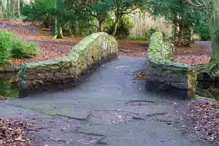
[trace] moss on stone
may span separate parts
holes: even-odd
[[[101,32],[102,33],[96,33],[89,36],[85,38],[71,50],[67,56],[65,57],[53,60],[46,61],[35,63],[31,63],[24,65],[20,68],[19,75],[19,82],[23,84],[21,84],[21,88],[29,88],[27,87],[35,84],[35,81],[39,82],[43,84],[43,82],[50,73],[54,75],[56,73],[58,73],[58,75],[61,75],[60,79],[69,78],[76,78],[80,76],[84,71],[90,69],[88,68],[94,64],[98,64],[103,58],[107,58],[118,53],[118,44],[115,38],[105,33]],[[32,73],[36,74],[40,74],[40,76],[39,76],[35,79],[28,80],[28,75],[29,77]],[[57,74],[55,78],[54,76],[52,79],[55,83],[56,78],[58,78]],[[50,76],[48,80],[52,80]]]
[[[196,88],[197,72],[191,66],[184,64],[176,62],[171,61],[169,58],[173,56],[175,51],[174,46],[175,45],[164,42],[162,33],[161,32],[157,32],[152,35],[150,45],[148,51],[148,58],[147,58],[149,63],[148,72],[151,78],[150,81],[159,79],[160,81],[164,82],[168,85],[176,88],[183,89],[188,89],[188,96],[193,96],[196,90]],[[189,87],[184,87],[183,85],[187,85]],[[183,78],[181,79],[178,78]]]

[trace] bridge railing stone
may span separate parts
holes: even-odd
[[[171,89],[184,90],[187,95],[192,97],[196,90],[196,86],[197,74],[195,70],[190,66],[185,64],[183,64],[176,62],[171,61],[170,59],[174,54],[174,45],[165,42],[163,36],[161,32],[157,32],[152,35],[150,42],[150,45],[148,51],[147,61],[148,61],[147,75],[147,79],[146,86],[148,89],[171,90]]]
[[[85,38],[71,50],[67,56],[62,58],[46,61],[35,63],[31,63],[23,65],[20,69],[18,74],[19,78],[19,86],[22,91],[28,90],[32,90],[46,87],[51,85],[71,83],[77,83],[85,76],[92,72],[94,68],[98,67],[103,62],[111,59],[116,58],[118,51],[118,44],[115,38],[105,33],[95,33]]]

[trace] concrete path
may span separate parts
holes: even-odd
[[[171,96],[154,94],[145,91],[145,81],[135,81],[132,76],[133,72],[146,66],[144,58],[120,57],[119,59],[106,64],[102,66],[98,70],[79,86],[71,89],[42,93],[38,93],[28,98],[8,101],[0,101],[0,117],[9,118],[17,118],[26,119],[31,122],[35,122],[36,128],[34,135],[35,140],[33,143],[34,146],[97,146],[101,145],[116,146],[211,146],[208,144],[199,142],[191,137],[175,126],[176,121],[173,114],[174,106],[184,101]]]

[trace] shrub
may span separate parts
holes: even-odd
[[[206,23],[202,23],[198,25],[194,28],[194,33],[198,34],[200,36],[201,40],[206,41],[206,40],[210,40],[210,34],[209,27]]]
[[[123,17],[121,21],[118,26],[117,34],[116,36],[120,39],[124,39],[128,37],[129,35],[130,37],[130,31],[134,26],[134,25],[130,18],[128,17]]]
[[[32,8],[31,5],[27,4],[23,4],[21,8],[21,14],[24,16],[29,17],[27,16],[31,17],[30,16],[32,17],[31,12]]]
[[[131,21],[130,17],[126,16],[127,17],[123,17],[121,21],[119,22],[117,30],[116,37],[119,39],[124,39],[128,38],[129,35],[130,37],[130,31],[134,26],[133,22]],[[106,31],[110,34],[112,34],[114,26],[114,23],[112,23],[112,19],[108,19],[106,23],[110,22],[108,23],[112,25],[108,26],[110,25],[107,25],[108,29],[107,27],[108,30]]]
[[[13,46],[11,51],[13,59],[14,58],[30,58],[34,56],[39,54],[39,49],[36,44],[32,43],[28,44],[24,41],[20,40],[14,40],[13,42]]]
[[[203,26],[199,28],[199,32],[198,32],[200,36],[201,40],[206,41],[206,40],[210,40],[210,36],[209,27],[207,25],[203,25]]]
[[[16,37],[15,34],[7,32],[0,32],[0,64],[4,64],[10,62],[11,56],[11,51],[13,44],[13,40],[17,38]]]
[[[147,41],[149,41],[153,33],[157,32],[157,30],[153,28],[150,28],[145,35]]]
[[[24,41],[17,39],[16,35],[14,33],[6,32],[0,32],[0,64],[5,64],[10,62],[11,58],[11,57],[18,58],[29,58],[38,54],[39,54],[39,49],[36,44],[31,43],[29,44]]]

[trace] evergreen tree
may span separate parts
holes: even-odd
[[[185,40],[190,40],[192,33],[192,27],[200,23],[201,17],[205,16],[203,12],[204,11],[196,10],[195,12],[193,6],[189,5],[185,0],[164,0],[166,1],[160,0],[153,0],[149,3],[148,8],[148,10],[153,14],[156,16],[164,16],[166,19],[171,21],[174,25],[175,35],[178,36],[178,43],[180,46],[183,45]],[[189,37],[186,37],[186,32],[190,33],[189,34]],[[178,27],[179,29],[179,30],[177,29]]]
[[[141,7],[144,6],[147,0],[100,0],[67,0],[67,2],[73,10],[77,11],[81,11],[85,13],[87,15],[91,17],[94,17],[98,22],[96,27],[98,31],[103,31],[103,25],[105,21],[111,12],[113,12],[115,15],[115,20],[114,27],[112,35],[115,36],[117,31],[118,25],[124,15],[128,14]]]
[[[78,14],[81,13],[91,21],[92,19],[91,17],[95,18],[97,21],[97,25],[89,24],[92,26],[96,28],[98,32],[102,32],[103,30],[103,25],[108,16],[111,9],[112,9],[113,3],[112,1],[106,0],[98,1],[100,0],[66,0],[66,1],[72,10],[77,12]]]
[[[112,35],[115,36],[117,32],[118,25],[121,20],[123,16],[129,14],[135,10],[138,9],[142,8],[147,2],[147,0],[109,0],[107,1],[113,2],[113,9],[112,9],[114,13],[116,18],[114,26],[114,29]]]
[[[201,9],[202,11],[209,12],[208,14],[210,31],[211,36],[212,48],[212,54],[211,61],[209,65],[209,70],[215,72],[213,71],[217,71],[219,68],[219,24],[219,1],[217,0],[186,0],[188,4],[192,5],[193,7],[197,9]]]

